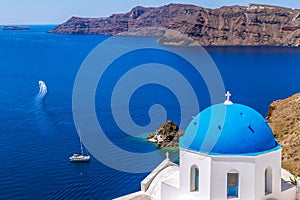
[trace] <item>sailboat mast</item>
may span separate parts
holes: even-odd
[[[82,141],[80,139],[81,149],[81,155],[83,155],[83,150]]]

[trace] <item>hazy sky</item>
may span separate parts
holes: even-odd
[[[174,0],[175,1],[169,0],[0,0],[0,24],[58,24],[67,20],[72,16],[95,17],[103,17],[108,16],[114,13],[122,13],[130,11],[135,6],[139,5],[147,7],[152,6],[159,6],[171,3],[182,3],[198,5],[200,6],[214,8],[226,5],[247,5],[250,3],[256,3],[276,5],[300,9],[300,0],[254,0],[250,1],[246,0],[180,0],[182,1]]]

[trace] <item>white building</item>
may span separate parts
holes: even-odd
[[[281,177],[290,178],[286,171],[281,169],[281,148],[279,144],[275,139],[272,132],[265,119],[256,111],[244,105],[238,104],[234,104],[229,100],[230,94],[227,92],[227,100],[222,104],[217,104],[206,109],[196,116],[190,123],[185,132],[184,136],[180,138],[180,166],[169,161],[168,157],[150,174],[141,182],[141,191],[118,198],[118,200],[129,199],[185,200],[194,199],[212,200],[233,199],[256,200],[272,199],[283,200],[292,200],[296,199],[296,188],[292,185],[286,183]]]

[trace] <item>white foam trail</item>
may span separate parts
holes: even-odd
[[[43,99],[47,93],[48,90],[45,82],[41,81],[39,81],[39,92],[37,96],[36,95],[36,99],[37,101]]]
[[[42,101],[48,91],[46,84],[44,81],[39,81],[39,92],[35,98],[35,109],[34,109],[36,117],[36,121],[38,128],[39,132],[44,135],[47,135],[52,134],[56,131],[52,128],[54,127],[49,118],[47,114]]]

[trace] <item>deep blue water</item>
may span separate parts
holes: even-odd
[[[74,81],[81,64],[92,49],[109,37],[92,35],[64,35],[48,34],[44,32],[54,26],[33,26],[31,31],[0,31],[0,145],[2,152],[0,166],[0,199],[110,199],[139,190],[140,182],[148,173],[141,173],[136,174],[123,172],[110,168],[93,158],[89,164],[72,164],[67,160],[73,151],[79,150],[79,140],[75,127],[72,114],[72,94]],[[252,107],[264,115],[267,114],[269,104],[275,100],[285,98],[300,91],[299,69],[300,57],[300,49],[295,48],[253,47],[211,47],[206,49],[215,62],[222,76],[226,88],[233,94],[232,101],[242,103]],[[140,60],[151,59],[151,52],[146,51],[125,57],[115,63],[115,67],[121,67],[101,81],[96,96],[96,108],[98,116],[110,134],[108,136],[113,142],[124,149],[134,152],[148,152],[156,150],[155,146],[140,139],[136,140],[129,137],[117,128],[115,123],[111,122],[111,113],[106,110],[110,95],[111,86],[109,81],[117,81],[122,70],[129,70],[122,65],[139,64]],[[166,117],[178,123],[179,105],[173,95],[164,88],[157,85],[141,87],[134,95],[130,104],[131,115],[136,123],[143,126],[150,122],[146,112],[151,104],[163,104],[169,112]],[[38,80],[46,81],[48,88],[48,94],[38,101],[34,100],[39,91]],[[198,88],[203,96],[200,109],[204,109],[210,103],[204,83],[200,81]],[[125,37],[122,39],[134,42],[155,43],[156,38],[145,38]],[[166,64],[183,64],[178,60],[172,60],[165,54],[155,58],[159,60],[163,58]],[[164,152],[159,152],[158,156],[161,161],[164,157]],[[122,109],[122,102],[119,102]]]

